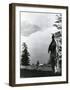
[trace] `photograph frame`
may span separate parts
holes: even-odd
[[[67,6],[63,6],[49,5],[45,5],[31,4],[16,3],[11,3],[13,4],[9,4],[9,85],[14,87],[15,86],[27,86],[42,85],[57,84],[69,83],[68,82],[68,7]],[[15,27],[16,19],[16,12],[15,14],[16,10],[15,8],[16,6],[21,7],[32,7],[37,8],[35,7],[40,8],[49,8],[58,9],[62,9],[66,10],[66,80],[64,81],[58,81],[54,82],[56,81],[52,82],[45,82],[31,83],[27,83],[19,84],[21,83],[17,84],[15,83],[16,81],[16,77],[15,73],[16,71],[15,66],[16,68],[16,64],[15,61],[16,63],[15,58],[16,58],[15,53],[16,49],[15,51],[16,45],[15,47],[16,41],[16,33],[15,35],[16,31],[16,25]]]

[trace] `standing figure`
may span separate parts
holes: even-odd
[[[50,44],[48,50],[48,54],[50,50],[51,53],[50,54],[50,59],[53,72],[54,74],[55,72],[55,66],[56,54],[56,42],[54,38],[54,33],[52,36],[52,40]]]

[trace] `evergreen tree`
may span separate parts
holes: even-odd
[[[28,50],[27,51],[27,47],[26,43],[23,43],[23,49],[21,57],[21,64],[26,66],[29,65],[29,55],[30,57]]]
[[[56,54],[57,63],[55,63],[59,65],[57,65],[61,70],[61,68],[62,64],[61,66],[62,60],[61,61],[62,57],[62,54],[59,53],[62,53],[62,45],[61,47],[62,42],[62,38],[61,37],[59,41],[60,45],[61,46],[57,46],[57,56]],[[52,25],[56,27],[58,31],[60,31],[62,37],[62,14],[58,14],[57,16],[56,14],[56,20],[54,24]]]
[[[62,28],[62,15],[60,14],[58,15],[56,15],[56,20],[54,24],[52,25],[54,26],[59,30],[63,29]]]
[[[37,61],[36,66],[38,70],[39,65],[39,61]]]

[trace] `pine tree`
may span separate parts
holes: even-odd
[[[63,29],[62,28],[62,15],[60,14],[58,15],[56,15],[56,20],[54,24],[52,25],[54,26],[59,30]]]
[[[38,70],[39,65],[39,61],[37,61],[36,66]]]
[[[29,56],[29,52],[28,52],[26,43],[23,43],[23,49],[21,57],[21,64],[25,66],[29,65],[29,60],[30,62],[29,58],[30,54]]]
[[[56,57],[58,66],[61,70],[61,66],[63,66],[61,64],[62,62],[61,57],[62,59],[62,54],[59,53],[62,53],[62,45],[61,47],[62,42],[62,38],[61,37],[59,41],[60,45],[61,46],[57,46],[57,56]],[[61,34],[62,37],[62,14],[58,14],[57,16],[56,14],[56,20],[54,24],[52,25],[55,26],[57,29]],[[60,65],[59,66],[59,64],[60,64]]]

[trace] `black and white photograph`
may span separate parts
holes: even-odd
[[[41,12],[20,12],[20,17],[21,21],[20,19],[21,25],[20,27],[21,31],[21,52],[20,69],[20,78],[29,77],[39,77],[56,76],[61,76],[62,74],[62,14],[60,13],[54,13],[48,12],[50,13],[46,12],[47,13]]]
[[[9,14],[10,18],[9,22],[9,39],[10,43],[9,44],[9,54],[10,58],[9,63],[9,82],[10,86],[23,86],[38,85],[53,84],[68,83],[68,7],[64,6],[46,5],[27,4],[22,4],[12,3],[14,4],[10,4]]]

